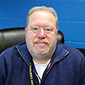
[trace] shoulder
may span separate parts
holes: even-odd
[[[59,46],[59,45],[64,49],[68,51],[70,53],[65,57],[63,58],[63,62],[67,63],[69,66],[71,64],[72,67],[77,68],[75,67],[82,69],[80,68],[85,68],[85,57],[80,51],[75,48],[73,48],[61,43],[56,44]]]
[[[17,46],[21,46],[26,43],[21,43],[19,44],[18,44],[12,47],[8,48],[5,50],[0,54],[0,58],[5,58],[6,59],[8,60],[10,58],[16,56],[14,55],[18,55]],[[1,60],[2,59],[0,59],[0,60]]]
[[[61,46],[63,47],[61,48],[63,48],[69,52],[69,56],[76,56],[77,58],[81,58],[85,56],[77,49],[66,45],[61,43],[56,43]]]

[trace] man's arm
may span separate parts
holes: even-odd
[[[80,79],[81,77],[80,81],[80,85],[85,85],[85,57],[83,57],[81,63],[82,61],[81,65],[80,74],[81,76]]]

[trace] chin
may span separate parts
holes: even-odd
[[[49,48],[48,47],[47,51],[43,52],[39,52],[35,49],[33,49],[33,52],[37,54],[38,55],[44,55],[48,53],[49,52]]]

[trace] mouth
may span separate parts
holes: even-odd
[[[47,44],[49,43],[43,42],[36,42],[36,44],[43,45]]]

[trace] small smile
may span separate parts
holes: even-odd
[[[46,42],[35,42],[41,44],[46,44]]]

